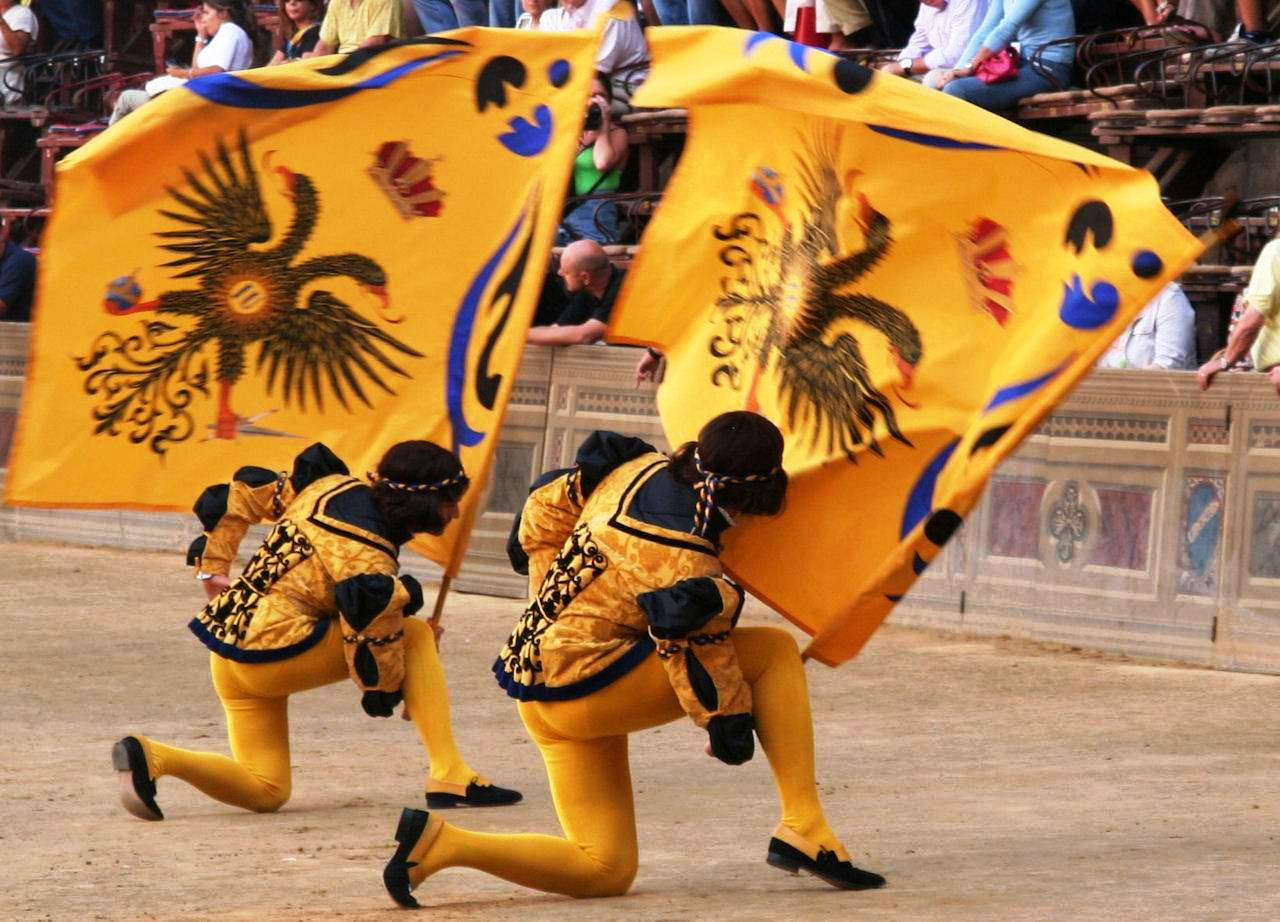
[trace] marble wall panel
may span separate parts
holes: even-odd
[[[989,489],[990,521],[986,553],[991,556],[1030,559],[1040,559],[1039,519],[1041,502],[1046,488],[1046,482],[1041,480],[1021,480],[994,478]]]
[[[1094,490],[1097,496],[1100,508],[1099,532],[1089,556],[1089,564],[1139,571],[1148,569],[1153,492],[1147,489],[1095,486]]]
[[[1250,537],[1249,574],[1253,577],[1280,579],[1280,493],[1258,492],[1253,498],[1252,531]]]

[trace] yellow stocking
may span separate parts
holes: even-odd
[[[405,677],[402,687],[405,705],[428,753],[431,766],[426,788],[463,794],[468,783],[480,776],[469,766],[458,750],[452,732],[446,678],[430,625],[418,619],[406,619],[404,623],[405,637]]]
[[[634,877],[638,852],[626,738],[628,733],[667,723],[683,714],[659,660],[651,656],[630,673],[599,692],[571,701],[520,703],[519,710],[529,732],[542,751],[564,838],[541,835],[496,835],[473,833],[445,823],[437,835],[424,839],[409,859],[419,863],[409,871],[413,886],[440,869],[457,865],[475,868],[527,887],[579,897],[624,893]],[[742,628],[732,636],[744,676],[752,687],[758,732],[774,774],[782,803],[783,823],[818,846],[839,848],[819,804],[814,773],[812,726],[803,667],[794,640],[784,631],[771,628]]]

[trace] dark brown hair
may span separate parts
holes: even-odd
[[[462,464],[453,453],[429,441],[415,440],[398,443],[386,451],[377,467],[377,478],[373,486],[375,502],[391,527],[406,536],[420,533],[441,534],[446,524],[440,513],[440,506],[460,501],[471,483],[462,472]],[[437,489],[410,490],[402,487],[438,484],[461,475],[460,481]]]
[[[715,493],[715,504],[742,514],[777,515],[783,508],[788,479],[781,467],[784,443],[782,434],[775,425],[763,416],[745,411],[733,411],[716,416],[702,428],[696,442],[688,442],[678,448],[671,458],[670,469],[675,479],[692,487],[704,478],[698,471],[694,458],[696,450],[706,473],[735,476],[768,475],[764,481],[740,484],[723,484]]]

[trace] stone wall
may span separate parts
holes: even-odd
[[[978,634],[1004,634],[1236,669],[1280,672],[1280,399],[1261,375],[1224,375],[1207,395],[1198,391],[1192,373],[1105,371],[1092,374],[999,471],[963,527],[892,616],[896,622]],[[519,374],[500,442],[485,505],[456,585],[459,590],[521,597],[526,586],[507,566],[504,540],[531,478],[545,470],[569,465],[579,441],[597,427],[625,431],[667,448],[655,413],[652,388],[633,386],[636,350],[603,347],[529,348]],[[190,517],[124,512],[0,508],[0,540],[43,540],[149,549],[184,549],[193,532]],[[0,323],[0,459],[6,456],[21,387],[25,327]]]

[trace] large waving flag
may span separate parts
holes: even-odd
[[[361,474],[395,441],[422,437],[456,449],[477,484],[485,478],[547,261],[594,68],[595,36],[470,30],[430,39],[258,71],[204,77],[151,101],[63,163],[44,251],[29,376],[7,483],[7,502],[20,505],[186,509],[201,487],[246,463],[284,466],[312,440],[323,440]],[[454,565],[467,529],[454,530],[420,548],[439,563]],[[475,488],[463,515],[473,515],[482,491]]]
[[[1084,373],[1149,298],[1194,259],[1201,247],[1163,208],[1151,176],[1080,148],[1037,134],[944,95],[766,34],[690,28],[649,31],[656,67],[635,101],[642,106],[688,106],[690,135],[681,162],[644,239],[611,326],[611,339],[657,345],[670,361],[657,399],[670,442],[690,440],[709,417],[731,409],[754,409],[775,421],[787,436],[786,466],[793,480],[781,518],[754,522],[728,532],[724,562],[751,590],[813,636],[807,654],[833,666],[854,655],[962,521],[993,470]]]

